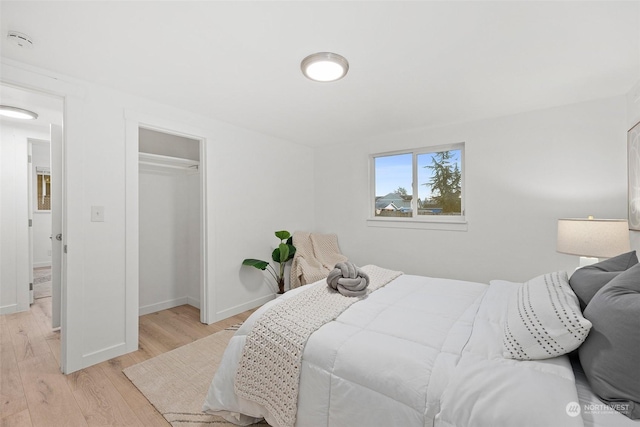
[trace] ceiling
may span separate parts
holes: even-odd
[[[4,84],[0,86],[0,104],[31,110],[39,115],[36,120],[24,120],[4,117],[0,115],[0,125],[5,126],[37,129],[42,132],[48,132],[50,124],[62,125],[63,117],[63,99],[38,92],[23,89]]]
[[[373,1],[283,1],[105,2],[0,1],[1,56],[103,85],[267,134],[310,146],[348,142],[409,129],[475,120],[624,94],[640,79],[640,5],[638,1],[545,2]],[[335,83],[319,83],[308,80],[300,73],[300,60],[316,51],[331,51],[343,55],[350,61],[349,75]],[[35,43],[31,49],[18,48],[5,39],[9,29],[28,34]]]

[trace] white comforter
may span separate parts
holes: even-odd
[[[311,336],[304,350],[296,426],[356,427],[361,426],[413,426],[570,427],[583,425],[581,416],[569,416],[565,408],[578,400],[572,369],[566,357],[537,361],[516,361],[502,358],[502,325],[509,297],[520,285],[496,280],[489,286],[477,283],[403,275],[363,300],[354,304],[335,320],[323,326]],[[233,379],[246,336],[256,318],[272,305],[305,289],[301,287],[264,306],[251,316],[232,339],[212,383],[204,405],[205,411],[218,413],[236,424],[247,425],[263,417],[276,427],[271,415],[259,405],[235,396]]]

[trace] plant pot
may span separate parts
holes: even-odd
[[[285,284],[284,281],[284,277],[281,277],[278,282],[278,287],[279,289],[278,294],[284,294],[285,292],[284,288]]]

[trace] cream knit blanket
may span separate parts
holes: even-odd
[[[303,350],[310,335],[323,325],[335,319],[352,304],[362,299],[402,274],[401,272],[389,270],[372,265],[361,267],[370,279],[366,294],[358,297],[347,297],[330,288],[324,280],[313,285],[308,289],[276,305],[264,313],[256,322],[247,336],[242,355],[238,365],[234,385],[238,396],[257,403],[265,407],[273,417],[278,426],[294,426],[297,410],[297,402]]]
[[[296,231],[293,235],[293,244],[296,248],[296,253],[292,262],[290,277],[290,288],[293,289],[303,285],[314,283],[319,280],[326,278],[329,273],[337,263],[346,261],[349,259],[341,253],[338,244],[337,235],[331,234],[312,233]]]

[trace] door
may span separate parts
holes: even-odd
[[[34,291],[33,258],[33,248],[34,244],[33,239],[33,201],[34,197],[33,192],[33,182],[32,175],[33,177],[32,154],[32,142],[28,141],[28,161],[27,165],[28,203],[28,239],[29,253],[28,257],[29,273],[29,305],[34,304]]]
[[[62,223],[63,189],[63,179],[62,166],[63,161],[62,150],[63,135],[61,126],[52,124],[51,123],[50,128],[51,154],[50,152],[51,166],[51,207],[52,229],[52,267],[51,271],[52,277],[52,328],[59,328],[61,325],[61,292],[63,269],[63,261],[64,239]]]

